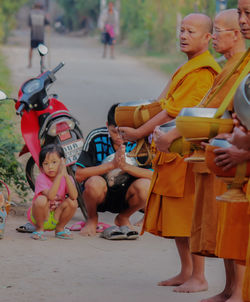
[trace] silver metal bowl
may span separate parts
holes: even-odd
[[[160,125],[160,130],[166,133],[175,128],[176,128],[176,123],[175,119],[172,120],[164,124]]]
[[[117,168],[115,169],[110,171],[104,175],[104,179],[105,178],[107,182],[109,187],[111,187],[115,185],[119,185],[126,182],[130,177],[130,175],[126,173],[119,168]],[[127,163],[131,165],[138,166],[138,164],[135,158],[133,157],[129,157],[126,152],[125,157],[126,163]],[[115,153],[113,153],[105,158],[102,162],[102,164],[105,163],[111,162],[114,158],[115,157]]]
[[[178,116],[187,116],[200,117],[213,118],[218,109],[219,108],[209,108],[191,107],[186,107],[181,110]],[[226,119],[230,119],[231,117],[230,113],[227,111],[225,111],[225,112],[221,118]]]
[[[250,130],[250,74],[248,74],[241,83],[237,90],[235,95],[234,98],[234,109],[238,117],[244,126],[249,130]]]
[[[229,148],[233,145],[231,144],[225,139],[214,138],[214,140],[213,138],[210,142],[210,145],[219,147],[224,148]]]
[[[148,105],[154,102],[154,100],[136,100],[138,101],[123,102],[118,105],[118,107],[127,106],[134,106],[134,107],[142,105]]]

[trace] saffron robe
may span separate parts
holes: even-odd
[[[157,152],[156,156],[153,163],[154,171],[149,192],[142,230],[142,234],[146,231],[159,236],[166,237],[190,237],[193,209],[194,185],[194,178],[191,165],[187,164],[179,154],[171,153]],[[191,107],[196,106],[212,86],[215,77],[220,71],[220,67],[208,51],[190,60],[179,68],[173,76],[168,92],[165,99],[161,100],[162,107],[171,116],[175,118],[183,107]],[[185,185],[189,179],[189,186]]]
[[[246,261],[246,269],[244,278],[243,291],[243,298],[244,302],[250,302],[250,204],[249,205],[248,209],[249,225],[249,230],[248,245]],[[247,189],[247,193],[246,195],[250,203],[250,182],[250,181],[249,179]]]
[[[215,252],[218,257],[223,258],[232,259],[242,261],[246,261],[247,248],[249,236],[249,218],[247,213],[248,211],[248,203],[236,203],[220,202],[219,205],[219,214],[217,235],[216,242],[216,248]],[[240,72],[245,65],[249,62],[250,56],[249,54],[243,62],[240,67]]]
[[[216,196],[223,194],[226,190],[226,186],[224,182],[219,179],[207,168],[205,163],[194,163],[193,171],[195,172],[195,201],[193,221],[192,225],[190,243],[191,252],[197,254],[208,256],[215,256],[218,216],[218,203],[216,200]],[[214,94],[217,89],[235,66],[244,53],[241,52],[236,54],[227,61],[221,73],[216,76],[213,86],[208,94],[202,107],[204,106],[212,108],[218,108],[233,84],[238,77],[242,67],[234,73],[220,91],[207,106],[206,103]],[[228,109],[232,111],[232,102]]]

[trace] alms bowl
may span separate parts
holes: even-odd
[[[234,97],[234,109],[238,117],[243,125],[249,130],[250,130],[250,74],[248,74],[241,83],[238,88]]]
[[[190,148],[190,144],[187,142],[183,141],[183,139],[181,138],[177,138],[179,139],[174,140],[171,145],[169,149],[170,152],[182,154],[185,152],[186,153]],[[159,128],[162,132],[167,133],[171,130],[176,128],[176,120],[174,119],[162,125],[161,124]]]
[[[216,128],[217,130],[214,135],[221,133],[230,133],[233,128],[233,122],[230,117],[230,113],[227,111],[223,114],[222,118],[212,118],[218,109],[216,108],[204,108],[194,107],[192,108],[183,108],[179,114],[176,119],[176,126],[180,133],[186,138],[210,138],[212,133],[211,130]]]
[[[116,107],[115,114],[115,120],[118,127],[128,127],[137,128],[144,124],[145,123],[150,119],[157,114],[162,111],[162,109],[160,103],[152,100],[137,100],[139,101],[125,102],[121,103]]]

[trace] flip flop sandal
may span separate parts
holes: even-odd
[[[123,232],[128,240],[134,240],[138,238],[139,238],[139,233],[136,231],[131,229],[127,226],[121,226],[120,228],[121,232]]]
[[[101,222],[100,221],[97,225],[96,230],[97,233],[101,233],[102,232],[106,229],[112,226],[109,226],[111,225]]]
[[[21,233],[32,233],[36,231],[36,227],[32,224],[29,222],[25,223],[27,224],[22,225],[17,228],[16,227],[16,231],[20,232]]]
[[[70,227],[66,227],[66,229],[69,229],[71,231],[81,231],[81,229],[85,226],[86,222],[82,221],[80,221],[75,223]],[[101,233],[103,231],[107,228],[111,226],[110,225],[102,222],[100,222],[97,224],[96,231],[97,233]]]
[[[99,236],[105,239],[112,240],[120,240],[125,239],[128,237],[122,232],[121,231],[118,226],[112,226],[110,227],[105,229]]]
[[[35,240],[43,241],[47,240],[47,237],[44,236],[44,232],[42,231],[36,231],[32,232],[31,238]]]
[[[85,226],[85,222],[84,221],[80,221],[75,223],[70,227],[66,227],[66,229],[69,229],[71,231],[81,231],[81,229]]]
[[[55,237],[58,238],[68,240],[72,240],[73,238],[71,233],[70,230],[66,229],[63,229],[65,230],[55,233]],[[64,236],[67,235],[69,236]]]

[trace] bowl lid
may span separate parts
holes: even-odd
[[[129,106],[134,106],[147,105],[151,104],[154,100],[137,100],[135,101],[123,102],[118,105],[118,107]]]
[[[210,141],[210,145],[219,147],[224,148],[229,148],[233,145],[229,143],[226,139],[215,138]]]
[[[200,117],[213,118],[218,109],[219,108],[212,108],[194,107],[185,107],[187,108],[182,108],[178,116],[185,116]],[[227,118],[225,119],[231,118],[230,112],[226,110],[221,118],[223,119]]]

